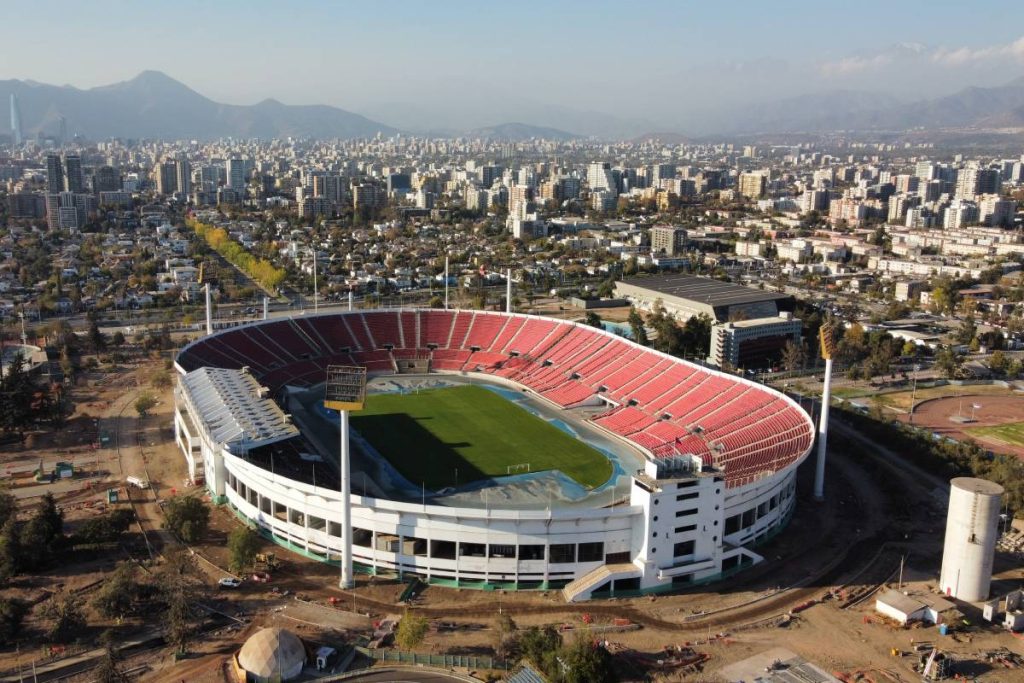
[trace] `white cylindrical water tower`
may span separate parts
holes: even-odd
[[[969,602],[978,602],[987,599],[989,594],[1000,510],[1000,498],[1004,491],[1003,487],[993,482],[978,478],[960,477],[951,480],[950,496],[940,581],[941,589],[945,594]]]

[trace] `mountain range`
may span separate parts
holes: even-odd
[[[0,95],[5,106],[12,93],[17,95],[24,134],[31,135],[41,130],[49,134],[57,134],[61,115],[66,119],[68,134],[80,134],[91,139],[120,138],[210,139],[222,137],[259,138],[277,138],[290,136],[324,138],[353,138],[395,134],[395,129],[357,114],[333,107],[318,105],[304,106],[286,105],[272,99],[246,106],[217,103],[160,72],[144,71],[131,80],[84,90],[68,86],[56,86],[17,80],[0,81]]]
[[[99,140],[111,137],[181,139],[312,137],[322,139],[388,136],[403,130],[516,141],[539,137],[564,140],[586,135],[606,139],[657,139],[669,144],[692,139],[679,133],[679,128],[706,138],[731,134],[855,131],[886,131],[1024,127],[1024,76],[996,87],[972,87],[941,97],[906,102],[885,93],[847,90],[817,93],[739,106],[717,107],[711,104],[680,112],[672,126],[598,112],[580,111],[545,103],[526,103],[523,111],[542,124],[508,123],[483,127],[467,125],[429,128],[431,118],[435,124],[445,120],[444,112],[426,110],[400,103],[374,108],[374,118],[386,118],[396,125],[388,125],[359,114],[327,105],[287,105],[269,98],[253,105],[232,105],[215,102],[159,71],[144,71],[132,80],[86,89],[20,80],[0,81],[0,102],[6,104],[11,94],[17,94],[25,135],[58,133],[60,117],[65,118],[68,132]]]

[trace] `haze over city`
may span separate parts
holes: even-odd
[[[855,106],[875,109],[947,95],[969,86],[998,86],[1024,74],[1024,7],[1014,2],[864,2],[853,9],[838,3],[739,3],[729,7],[693,2],[520,2],[497,14],[470,2],[392,2],[384,15],[374,3],[310,2],[300,7],[263,1],[210,3],[187,0],[169,9],[159,3],[88,4],[50,1],[9,7],[4,15],[10,30],[0,44],[0,79],[25,79],[86,89],[130,79],[142,70],[159,70],[218,102],[249,105],[271,97],[288,104],[327,104],[358,113],[390,126],[410,131],[459,131],[513,121],[614,137],[662,130],[698,136],[742,128],[735,110],[797,96],[815,96],[801,106],[823,109]],[[819,96],[847,90],[841,98]]]

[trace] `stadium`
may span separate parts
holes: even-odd
[[[685,362],[600,329],[561,320],[510,313],[407,309],[353,311],[252,322],[212,333],[183,347],[176,359],[175,434],[194,481],[280,545],[325,562],[339,561],[342,525],[337,414],[322,407],[328,365],[363,366],[369,378],[366,410],[352,414],[351,540],[358,571],[418,578],[437,584],[488,589],[561,589],[567,600],[668,591],[721,578],[762,560],[755,547],[783,528],[794,512],[796,470],[813,445],[814,427],[808,415],[789,398],[762,385]]]

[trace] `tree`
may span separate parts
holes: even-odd
[[[430,298],[429,303],[429,308],[436,309],[443,308],[444,304],[442,297],[435,295]]]
[[[115,347],[119,347],[123,346],[126,340],[124,334],[119,330],[114,332],[112,336],[111,342]]]
[[[558,632],[551,626],[547,626],[542,629],[535,626],[529,628],[520,635],[519,642],[520,650],[525,658],[542,670],[547,671],[550,663],[561,646],[562,640]]]
[[[140,417],[145,417],[148,413],[156,404],[156,399],[146,391],[136,399],[134,406],[136,411]]]
[[[234,572],[239,573],[252,565],[261,545],[260,535],[250,527],[245,526],[233,529],[228,538],[229,562],[229,568]]]
[[[160,370],[153,375],[151,379],[151,385],[158,390],[164,390],[171,387],[172,383],[172,379],[170,373],[165,370]]]
[[[121,660],[120,653],[114,642],[114,634],[109,630],[105,630],[100,637],[100,643],[104,649],[104,653],[98,665],[93,673],[93,678],[100,683],[126,683],[131,679],[121,671],[119,664]]]
[[[95,545],[114,542],[127,530],[134,519],[134,514],[131,509],[119,508],[105,514],[88,519],[80,525],[70,539],[71,545]]]
[[[787,371],[794,371],[800,369],[803,365],[805,357],[803,345],[795,343],[791,340],[787,340],[782,353],[782,359],[783,365]]]
[[[11,643],[14,638],[20,633],[22,620],[27,610],[24,604],[19,601],[7,598],[0,597],[0,643]]]
[[[2,527],[11,516],[16,515],[17,511],[17,499],[11,494],[4,492],[0,492],[0,527]]]
[[[585,324],[592,327],[603,329],[602,319],[596,312],[592,311],[587,311],[585,319]]]
[[[208,507],[198,498],[192,496],[180,495],[168,499],[164,506],[164,526],[176,536],[186,543],[195,543],[205,537],[208,528],[210,512]]]
[[[396,643],[400,649],[407,650],[413,650],[421,644],[429,628],[429,623],[426,618],[415,614],[410,614],[407,609],[398,625],[395,636]]]
[[[195,625],[195,608],[200,596],[200,573],[195,560],[189,552],[179,548],[167,553],[158,578],[165,607],[163,616],[166,640],[180,653],[185,653],[189,644],[196,635]]]
[[[0,585],[4,585],[21,571],[22,564],[20,530],[15,515],[10,515],[0,530]]]
[[[495,638],[494,649],[496,657],[503,660],[508,657],[510,646],[512,643],[517,626],[514,621],[507,613],[500,614],[495,622]]]
[[[61,643],[69,642],[73,638],[74,633],[86,625],[79,598],[72,593],[62,590],[51,598],[43,608],[42,613],[49,621],[45,635],[51,640]]]
[[[101,615],[107,618],[121,618],[132,613],[138,593],[138,585],[134,578],[134,568],[129,562],[119,562],[116,568],[105,581],[92,602],[93,605]]]
[[[631,307],[628,318],[628,322],[631,328],[633,338],[638,344],[646,346],[649,342],[647,337],[643,319],[635,307]]]
[[[973,315],[967,315],[962,321],[956,333],[956,340],[961,344],[970,344],[976,338],[977,330],[977,326]]]
[[[617,680],[612,665],[612,658],[609,652],[595,642],[589,633],[585,630],[578,633],[573,643],[559,652],[559,658],[564,665],[561,680],[565,683],[611,683]]]
[[[106,348],[106,336],[101,332],[95,319],[91,319],[88,334],[88,340],[90,348],[92,349],[94,353],[99,353]]]
[[[961,357],[950,347],[946,346],[939,350],[935,357],[934,365],[936,369],[940,370],[947,379],[955,379],[959,373],[962,361]]]

